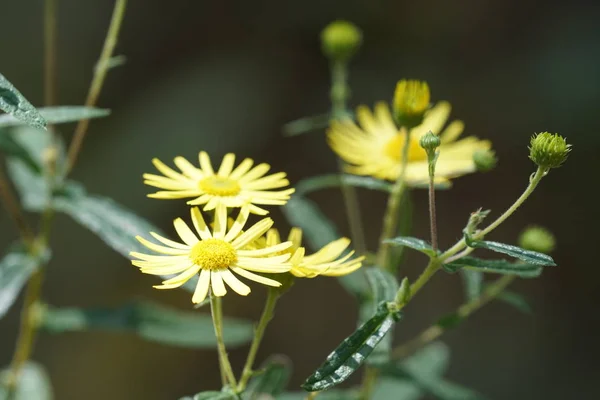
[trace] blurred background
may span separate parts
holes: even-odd
[[[600,6],[592,2],[515,0],[415,1],[185,1],[155,2],[131,0],[115,55],[125,54],[128,63],[110,71],[98,105],[113,109],[111,117],[93,121],[73,178],[84,182],[89,192],[109,196],[170,232],[172,219],[187,212],[184,203],[146,199],[149,189],[142,184],[141,173],[152,171],[152,156],[168,161],[179,155],[194,159],[200,149],[208,151],[217,161],[226,151],[255,158],[289,173],[292,183],[311,175],[334,172],[337,164],[320,131],[293,138],[282,138],[281,125],[299,117],[328,111],[329,67],[320,52],[319,33],[326,24],[340,17],[354,22],[364,31],[364,44],[351,66],[352,106],[391,99],[396,81],[404,77],[429,81],[433,100],[450,100],[454,117],[466,122],[466,134],[491,139],[500,160],[497,170],[456,179],[453,189],[438,193],[438,220],[443,247],[455,242],[470,212],[481,206],[497,215],[521,193],[534,166],[527,158],[530,134],[546,130],[563,134],[575,148],[565,167],[553,171],[515,216],[493,234],[493,240],[515,243],[517,235],[529,222],[543,224],[555,232],[559,244],[554,256],[560,267],[547,269],[541,279],[517,281],[511,288],[526,295],[535,312],[527,316],[502,303],[494,303],[442,338],[453,350],[449,377],[494,399],[599,399],[598,383],[600,271],[589,250],[596,247],[598,215],[595,189],[600,139],[597,109],[600,99]],[[58,399],[166,400],[216,387],[218,371],[215,351],[190,351],[147,342],[133,336],[93,332],[40,337],[33,357],[48,368]],[[190,296],[184,291],[153,291],[154,278],[143,275],[126,260],[66,216],[58,216],[52,238],[54,256],[48,270],[44,298],[55,306],[115,305],[137,296],[190,310]],[[282,300],[257,359],[275,352],[289,355],[295,364],[292,386],[296,388],[354,327],[356,316],[354,301],[332,277],[300,281]],[[102,44],[114,2],[97,0],[60,0],[58,18],[58,101],[65,105],[82,105]],[[43,103],[42,0],[2,1],[1,71],[35,106]],[[410,307],[396,333],[397,342],[411,337],[463,301],[459,277],[439,274]],[[382,193],[360,192],[371,247],[375,246],[385,202]],[[263,305],[264,290],[256,286],[251,297],[227,296],[226,314],[257,318]],[[0,365],[9,364],[18,326],[18,303],[0,323]],[[331,190],[313,196],[347,235],[339,192]],[[428,237],[426,191],[412,192],[416,211],[413,235]],[[0,247],[5,248],[17,237],[7,215],[0,212]],[[425,260],[411,253],[405,272],[414,278]],[[232,362],[240,369],[247,348],[231,349]],[[60,130],[68,139],[73,126],[61,125]],[[277,210],[272,213],[280,226],[287,224]]]

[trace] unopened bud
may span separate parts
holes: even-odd
[[[435,134],[431,131],[428,131],[426,134],[421,137],[419,143],[422,148],[429,154],[430,152],[434,151],[440,146],[441,142],[440,138]]]
[[[531,226],[524,230],[519,237],[519,246],[525,249],[547,254],[554,250],[556,242],[552,233],[543,227],[537,226]]]
[[[359,48],[362,41],[362,33],[355,25],[347,21],[339,20],[331,23],[321,32],[321,41],[323,53],[328,57],[335,60],[345,61],[352,57]]]
[[[478,149],[473,154],[473,160],[476,167],[478,171],[483,172],[487,172],[493,169],[497,164],[497,159],[496,155],[494,151],[489,149]]]
[[[394,96],[393,106],[395,119],[398,124],[409,129],[413,128],[421,124],[425,113],[429,107],[430,99],[430,91],[427,83],[423,81],[411,80],[400,80],[397,84]]]
[[[566,160],[571,150],[571,145],[566,143],[566,139],[558,134],[552,134],[547,132],[543,132],[532,136],[529,149],[530,153],[529,158],[541,168],[548,170],[552,168],[560,167]]]

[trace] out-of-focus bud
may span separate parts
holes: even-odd
[[[552,233],[543,227],[537,226],[530,226],[523,231],[519,237],[519,246],[525,249],[547,254],[554,250],[556,242]]]
[[[51,145],[47,147],[42,151],[42,162],[46,171],[51,175],[56,175],[56,169],[59,156],[59,151],[55,145]]]
[[[410,80],[400,80],[397,84],[394,96],[393,107],[395,120],[398,124],[409,129],[413,128],[421,124],[425,113],[429,107],[430,101],[430,92],[428,84],[424,81]]]
[[[346,61],[354,55],[360,47],[362,40],[362,33],[355,25],[347,21],[339,20],[331,23],[325,27],[321,33],[321,41],[323,53],[330,59],[342,61]]]
[[[498,160],[494,151],[489,149],[478,149],[473,154],[473,160],[478,171],[483,172],[487,172],[491,170],[496,167]]]
[[[547,170],[559,167],[565,162],[571,150],[571,145],[566,143],[566,139],[558,134],[553,134],[546,132],[532,135],[529,149],[530,153],[529,158],[541,168]]]

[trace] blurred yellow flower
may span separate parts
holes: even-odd
[[[165,190],[147,195],[152,198],[165,199],[195,198],[186,203],[193,205],[205,205],[203,211],[213,210],[221,205],[231,208],[235,208],[248,205],[251,213],[262,215],[268,214],[267,210],[263,209],[258,205],[284,205],[294,191],[293,187],[283,190],[272,190],[290,185],[285,173],[281,172],[265,176],[271,166],[265,163],[252,167],[254,163],[253,159],[246,158],[234,169],[235,154],[230,153],[225,155],[219,168],[215,174],[208,154],[202,150],[199,154],[200,168],[195,167],[183,157],[177,157],[173,160],[182,173],[175,171],[156,158],[152,160],[153,164],[164,176],[149,174],[144,174],[144,183]]]
[[[137,235],[136,240],[151,250],[164,255],[153,255],[136,252],[129,253],[138,260],[132,260],[132,264],[140,268],[141,272],[153,275],[161,275],[180,274],[154,287],[158,289],[170,289],[179,287],[199,273],[199,278],[192,299],[192,303],[201,303],[206,297],[210,288],[214,296],[224,296],[227,292],[224,282],[239,294],[245,296],[250,293],[250,288],[236,277],[232,272],[250,280],[274,287],[282,286],[278,281],[250,272],[269,273],[281,273],[288,272],[292,266],[289,262],[290,254],[285,252],[293,243],[287,242],[266,246],[260,249],[246,249],[247,245],[263,235],[274,224],[270,218],[263,219],[245,231],[242,231],[249,215],[249,207],[243,207],[234,223],[227,229],[227,209],[222,205],[216,208],[214,228],[210,229],[205,222],[199,209],[195,206],[191,210],[191,217],[196,233],[180,218],[174,219],[174,227],[183,243],[172,241],[153,232],[149,232],[161,245],[151,242]]]
[[[305,247],[301,247],[302,237],[302,229],[294,227],[290,231],[287,241],[293,244],[283,252],[291,254],[290,262],[291,266],[290,273],[297,277],[306,278],[313,278],[320,275],[327,276],[341,276],[349,274],[361,267],[364,257],[350,258],[354,255],[354,251],[350,251],[345,256],[341,257],[350,244],[349,238],[341,238],[328,244],[312,255],[305,255]],[[265,236],[254,242],[253,246],[257,248],[278,246],[281,242],[280,236],[277,229],[271,228]]]
[[[366,106],[357,107],[356,116],[360,127],[351,120],[332,121],[328,134],[328,141],[333,150],[347,163],[346,171],[353,174],[372,176],[380,179],[395,180],[399,177],[402,167],[402,150],[407,137],[405,129],[398,130],[392,118],[388,105],[384,103],[377,103],[373,112]],[[428,182],[428,164],[426,152],[419,145],[419,139],[429,131],[439,135],[441,142],[436,168],[436,183],[449,183],[449,179],[476,171],[473,154],[477,150],[491,148],[491,143],[472,136],[457,140],[464,128],[462,121],[453,121],[442,131],[448,119],[451,109],[450,103],[440,102],[427,112],[422,123],[411,130],[406,173],[405,178],[408,185],[422,185]]]

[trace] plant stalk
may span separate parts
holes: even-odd
[[[214,296],[211,292],[210,297],[211,312],[217,343],[217,351],[218,349],[220,367],[223,371],[226,379],[221,383],[225,386],[228,382],[231,388],[235,388],[237,385],[236,381],[228,356],[223,338],[223,328],[222,323],[223,317],[221,297]]]

